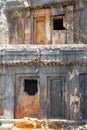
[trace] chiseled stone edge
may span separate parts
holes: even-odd
[[[23,7],[25,9],[30,9],[28,10],[33,9],[37,9],[46,8],[50,8],[52,6],[58,6],[62,4],[63,5],[72,5],[76,3],[78,1],[73,0],[75,1],[71,0],[70,1],[66,1],[56,2],[51,2],[40,4],[39,3],[34,5],[32,4],[31,4],[27,6],[22,5],[16,6],[15,7],[15,3],[13,7],[12,4],[14,2],[7,2],[6,5],[6,10],[12,11],[13,10],[18,10],[16,9],[21,10],[22,9],[23,11]],[[9,3],[10,6],[8,6]],[[20,4],[20,3],[19,2],[19,4]]]
[[[13,61],[5,62],[1,62],[0,65],[11,66],[22,66],[27,65],[32,66],[33,65],[46,66],[83,66],[87,65],[87,62],[71,61],[69,62],[65,61],[67,62],[63,61],[58,62],[57,60],[57,62],[55,61],[56,62],[52,61],[53,62],[47,61],[41,61],[38,59],[34,59],[36,60],[28,61]]]

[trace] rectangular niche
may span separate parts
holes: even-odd
[[[63,118],[64,116],[64,106],[63,108],[64,103],[64,99],[63,95],[64,89],[63,77],[51,77],[53,78],[49,77],[48,80],[48,95],[49,101],[50,103],[48,104],[50,104],[48,110],[48,118]]]
[[[46,38],[45,34],[46,36],[45,31],[45,17],[38,17],[34,19],[34,44],[38,45],[42,45],[46,43]]]
[[[39,79],[36,75],[36,77],[32,76],[19,76],[19,81],[17,78],[18,83],[17,81],[16,91],[17,95],[15,98],[16,102],[15,109],[15,118],[23,118],[25,117],[38,118],[39,114],[40,116],[40,112],[39,99],[40,101],[39,96],[40,92],[39,85]],[[20,114],[19,112],[20,110]]]

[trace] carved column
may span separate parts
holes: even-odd
[[[3,114],[4,118],[14,118],[14,89],[13,82],[12,78],[14,78],[10,75],[7,75],[6,78],[6,83],[5,90],[3,98],[4,99],[3,102]]]
[[[73,12],[73,6],[68,6],[67,9],[66,13],[67,19],[67,44],[74,44],[74,25]]]

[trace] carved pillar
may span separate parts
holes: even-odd
[[[23,12],[19,11],[13,11],[10,15],[10,20],[11,24],[10,29],[10,43],[13,44],[24,44],[25,35],[24,32],[25,29],[24,20]]]
[[[25,44],[30,44],[30,39],[31,33],[30,35],[31,29],[31,21],[30,16],[30,12],[29,10],[26,14],[25,19]]]
[[[3,114],[4,118],[14,118],[14,87],[12,78],[14,78],[10,75],[7,75],[6,78],[6,83],[5,90],[3,98],[4,99],[3,102]]]
[[[67,6],[66,17],[67,15],[67,44],[74,44],[74,26],[73,13],[73,6]]]
[[[86,41],[87,37],[86,39],[87,31],[87,29],[86,26],[87,28],[86,23],[87,15],[86,17],[87,9],[84,8],[87,6],[86,4],[87,4],[86,2],[85,4],[82,0],[81,0],[75,5],[74,12],[74,29],[75,27],[74,32],[75,42],[81,44],[82,44]]]

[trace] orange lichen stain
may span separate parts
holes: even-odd
[[[15,122],[14,126],[18,127],[19,128],[36,128],[36,122],[34,120],[33,122],[29,120],[25,121],[27,120],[25,120],[21,121]]]
[[[61,40],[59,39],[55,41],[55,44],[61,44]]]
[[[0,108],[0,115],[3,115],[3,110],[4,109]]]
[[[38,92],[36,95],[30,96],[25,92],[21,92],[19,95],[18,100],[17,107],[16,105],[15,112],[15,118],[31,117],[35,117],[39,118],[40,116],[39,99],[38,101]]]
[[[25,115],[24,108],[22,104],[20,103],[19,103],[16,108],[15,113],[15,117],[18,118],[23,118]]]
[[[54,44],[61,44],[61,42],[60,33],[56,31],[54,35]]]
[[[34,128],[22,128],[13,127],[13,128],[9,130],[34,130]],[[44,129],[40,129],[36,128],[35,130],[46,130]]]
[[[45,42],[45,21],[44,20],[40,20],[38,21],[37,19],[36,26],[36,40],[37,44],[44,44]]]
[[[46,36],[43,36],[40,41],[39,43],[42,44],[46,44],[47,38],[46,40]]]
[[[46,44],[51,44],[52,42],[52,40],[48,40],[48,43]]]
[[[22,118],[24,119],[17,119],[19,120],[15,121],[14,126],[10,129],[13,130],[31,130],[36,129],[34,130],[38,129],[42,130],[43,129],[44,130],[44,124],[46,124],[45,120],[39,120],[35,118],[29,118],[31,119],[27,118]]]

